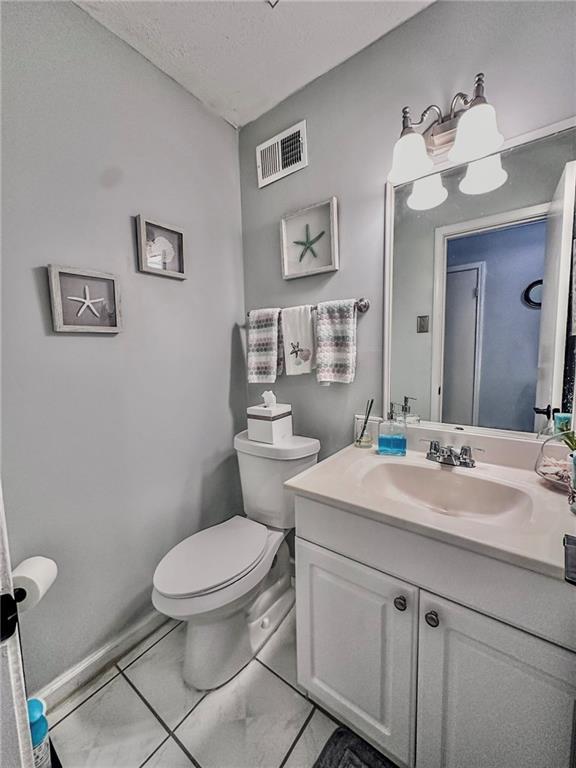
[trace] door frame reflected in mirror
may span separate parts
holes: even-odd
[[[444,358],[446,288],[447,254],[448,242],[453,238],[494,231],[516,225],[529,223],[545,219],[550,207],[549,203],[536,205],[436,228],[435,235],[433,276],[434,282],[433,291],[432,330],[431,404],[430,421],[442,423],[443,380]],[[564,356],[562,360],[555,363],[564,369]],[[568,275],[571,268],[568,262]],[[565,312],[567,312],[567,293]],[[478,382],[474,387],[478,390]]]
[[[383,409],[387,409],[391,399],[392,333],[393,299],[393,271],[395,192],[396,186],[387,181],[385,186],[384,255],[383,328]],[[436,381],[436,392],[442,377],[443,351],[439,356],[438,349],[443,349],[444,339],[444,323],[442,318],[441,328],[434,321],[435,316],[444,305],[445,289],[445,282],[434,279],[433,315],[431,316],[433,350],[436,349],[432,371],[432,390]],[[457,427],[461,435],[468,432],[487,434],[503,437],[518,437],[533,441],[537,439],[536,432],[521,432],[503,429],[474,426],[445,424],[440,421],[439,410],[439,395],[431,399],[432,411],[430,420],[423,420],[423,424],[430,424],[447,429]],[[500,152],[520,146],[576,127],[576,115],[564,120],[506,140]],[[539,206],[530,206],[534,214],[528,220],[536,220],[544,216],[550,205],[546,203]],[[446,161],[438,164],[430,175],[440,173],[463,164]],[[503,220],[509,214],[505,213],[487,217],[485,230],[495,226],[489,224],[490,220]],[[438,248],[436,243],[434,258],[434,275],[438,274],[436,261]],[[437,231],[460,228],[468,222],[443,228]],[[573,408],[574,419],[576,422],[576,392],[575,390]],[[445,269],[445,247],[442,265]]]

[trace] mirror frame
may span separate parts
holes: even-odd
[[[383,417],[391,399],[392,340],[394,231],[395,193],[396,186],[386,181],[385,188],[384,250],[383,327]],[[536,433],[475,426],[455,425],[431,420],[422,420],[422,425],[447,430],[453,429],[457,426],[459,434],[481,434],[537,441]],[[576,127],[576,115],[566,119],[506,140],[500,151],[518,147],[536,140]],[[437,165],[429,175],[434,175],[464,164],[446,161]],[[576,421],[576,388],[573,406],[573,421]],[[433,328],[433,337],[439,332]],[[438,298],[435,294],[434,303],[436,304]]]

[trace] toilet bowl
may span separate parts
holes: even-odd
[[[244,431],[235,437],[246,517],[237,516],[194,534],[181,542],[166,554],[154,572],[152,601],[156,609],[169,617],[188,622],[183,673],[185,682],[202,691],[223,685],[251,660],[294,604],[289,552],[285,537],[294,525],[294,498],[282,485],[285,481],[316,463],[320,445],[317,440],[296,436],[288,437],[273,445],[250,441]]]

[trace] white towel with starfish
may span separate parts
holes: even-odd
[[[311,304],[287,308],[282,310],[282,325],[284,340],[284,348],[285,370],[286,375],[294,375],[309,374],[316,367],[314,349],[314,311]]]

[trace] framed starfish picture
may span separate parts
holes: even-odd
[[[281,222],[282,276],[286,280],[339,270],[338,223],[336,196],[330,199],[286,215]]]
[[[56,332],[101,333],[117,334],[121,329],[122,325],[118,278],[112,274],[79,268],[59,266],[50,264],[48,268],[53,324],[53,328]]]

